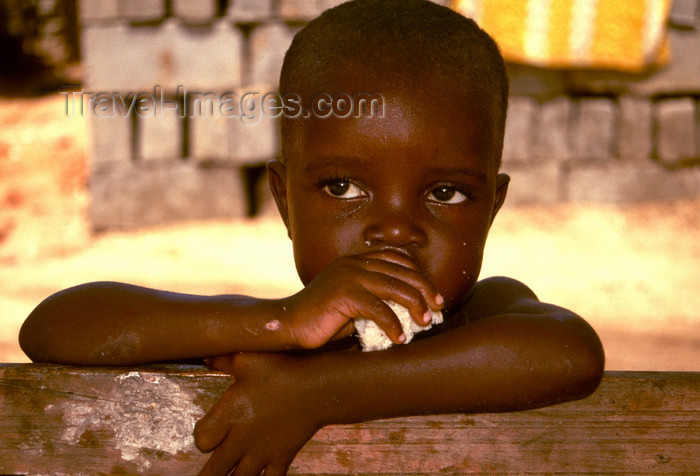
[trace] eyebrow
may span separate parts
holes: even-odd
[[[370,165],[373,159],[357,157],[349,157],[334,156],[330,157],[320,157],[316,159],[312,159],[304,168],[304,172],[308,174],[327,168],[343,166],[347,166],[348,162],[352,162],[353,166],[366,167]],[[484,169],[476,169],[465,167],[433,166],[426,171],[426,175],[455,176],[474,177],[482,181],[486,181],[488,172]]]
[[[479,179],[485,181],[487,177],[487,171],[484,169],[475,169],[464,167],[448,167],[437,166],[429,168],[426,174],[442,175],[446,175],[465,176],[474,177]]]
[[[373,160],[357,157],[333,156],[331,157],[318,157],[320,158],[310,160],[308,164],[304,168],[304,172],[308,174],[327,168],[347,166],[350,161],[354,166],[358,165],[362,167],[368,166]]]

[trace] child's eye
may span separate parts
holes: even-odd
[[[323,190],[330,195],[338,198],[349,199],[361,197],[365,195],[365,192],[358,186],[348,179],[333,179],[323,184]]]
[[[453,187],[447,186],[441,186],[429,192],[428,199],[431,201],[444,204],[454,204],[464,202],[468,198],[466,194],[458,190]]]

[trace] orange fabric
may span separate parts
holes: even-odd
[[[641,71],[652,65],[663,65],[669,58],[669,47],[666,29],[671,0],[453,0],[453,9],[473,19],[497,40],[506,60],[545,67],[564,68],[595,68],[612,69],[631,72]]]

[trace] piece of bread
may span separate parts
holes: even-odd
[[[394,343],[386,336],[385,332],[373,321],[366,319],[356,319],[354,322],[363,351],[373,351],[387,349]],[[411,317],[408,310],[404,307],[391,301],[385,301],[399,318],[406,338],[405,344],[411,341],[415,333],[429,329],[434,324],[438,324],[443,322],[443,317],[441,312],[437,312],[430,310],[431,318],[431,323],[425,326],[418,325]]]

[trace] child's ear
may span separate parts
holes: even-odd
[[[268,178],[270,188],[275,200],[278,210],[289,233],[288,207],[286,183],[286,167],[280,160],[272,160],[266,163],[267,168]]]
[[[507,193],[508,186],[510,181],[510,177],[507,174],[499,173],[496,178],[496,189],[494,206],[491,219],[491,223],[492,223],[503,204],[505,200]]]

